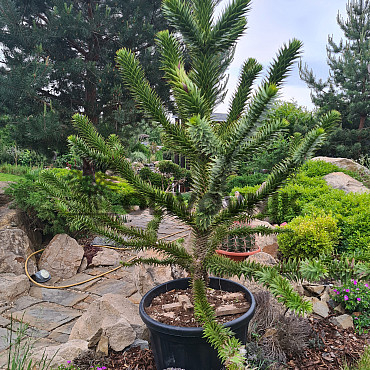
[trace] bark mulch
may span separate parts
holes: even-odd
[[[366,346],[370,344],[370,334],[364,334],[360,335],[355,333],[353,329],[340,329],[331,324],[328,319],[319,319],[315,318],[311,320],[311,325],[314,332],[310,348],[306,349],[302,355],[298,358],[291,358],[288,362],[288,369],[321,370],[321,369],[330,370],[340,370],[346,361],[348,364],[353,364],[360,358]]]
[[[288,359],[286,369],[293,370],[340,370],[344,363],[353,364],[361,357],[365,347],[370,344],[370,334],[357,335],[352,329],[339,329],[334,326],[326,319],[313,318],[311,321],[313,332],[312,340],[309,347],[298,357]],[[104,365],[109,369],[120,370],[156,370],[152,351],[147,349],[142,350],[139,346],[124,352],[112,352],[108,358],[104,361]]]

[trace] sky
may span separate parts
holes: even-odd
[[[229,70],[228,94],[224,102],[216,108],[217,112],[224,113],[228,112],[228,103],[237,84],[240,69],[243,61],[250,57],[256,58],[264,67],[265,71],[281,46],[293,38],[297,38],[303,42],[302,62],[312,68],[316,77],[327,79],[329,72],[326,50],[328,35],[333,35],[335,43],[339,41],[343,36],[336,19],[338,11],[342,17],[347,18],[346,9],[347,0],[252,0],[251,9],[248,14],[248,28],[245,35],[239,40],[234,60]],[[300,105],[310,109],[314,108],[310,98],[310,92],[305,82],[300,80],[297,63],[282,88],[281,99],[288,101],[294,100]],[[222,0],[220,6],[221,10],[230,0]]]

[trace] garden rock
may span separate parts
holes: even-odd
[[[335,165],[340,168],[367,175],[370,175],[370,170],[367,168],[350,159],[344,158],[340,158],[324,157],[320,156],[312,159],[313,160],[318,160],[323,161],[334,164]]]
[[[328,305],[324,302],[315,297],[306,297],[306,300],[310,301],[312,304],[313,308],[313,312],[321,317],[325,318],[329,316],[329,309]]]
[[[59,234],[54,237],[46,248],[41,257],[39,264],[39,269],[44,269],[50,272],[51,276],[62,278],[70,278],[76,274],[81,264],[84,253],[84,249],[78,244],[76,240],[70,237],[66,234]]]
[[[353,319],[350,315],[346,314],[344,314],[336,317],[332,317],[330,320],[331,323],[336,326],[343,329],[353,328],[354,327],[353,323]]]
[[[117,251],[111,249],[107,249],[105,248],[102,250],[97,252],[97,254],[92,258],[92,262],[89,267],[102,266],[112,266],[117,265],[119,264],[121,260],[121,256],[120,255]]]
[[[134,280],[137,288],[140,294],[143,295],[148,291],[154,287],[172,279],[171,268],[170,266],[156,266],[136,265],[134,271]],[[154,251],[150,250],[146,250],[145,252],[142,251],[138,253],[138,258],[164,258],[159,254]]]
[[[326,286],[320,285],[305,285],[304,288],[309,291],[309,292],[314,294],[319,295],[324,291],[325,287]]]
[[[346,193],[354,192],[352,193],[366,193],[370,192],[370,191],[367,187],[357,180],[348,175],[341,172],[334,172],[324,176],[324,179],[328,185],[335,189],[343,190]]]
[[[30,281],[26,275],[16,275],[12,273],[6,274],[0,274],[0,301],[12,302],[12,301],[21,296],[27,294],[30,288]]]
[[[341,304],[337,305],[334,309],[335,312],[343,314],[345,313],[345,310]]]
[[[261,250],[265,253],[270,254],[273,258],[277,258],[278,247],[277,236],[275,235],[268,235],[264,236],[257,234],[256,233],[255,239],[256,245],[261,248]],[[268,222],[266,221],[257,220],[257,219],[251,221],[250,226],[254,227],[257,226],[263,226],[271,228],[275,227]]]
[[[125,298],[118,294],[107,294],[90,304],[88,309],[76,322],[70,334],[70,339],[82,339],[88,341],[94,340],[95,343],[98,343],[103,335],[108,337],[109,346],[116,351],[120,351],[133,343],[136,338],[142,338],[145,330],[145,326],[140,317],[138,311],[138,307]]]
[[[328,292],[328,291],[325,290],[321,295],[320,297],[321,301],[328,303],[329,305],[331,304],[331,300],[332,300]]]
[[[27,258],[33,251],[30,246],[30,242],[26,233],[22,230],[18,228],[7,228],[0,230],[0,273],[13,273],[17,275],[21,275],[25,274],[25,270],[24,266]],[[28,267],[28,271],[31,275],[36,272],[36,262],[34,256],[29,260]]]
[[[277,263],[276,261],[271,255],[264,252],[261,252],[257,253],[248,257],[248,262],[255,262],[259,263],[263,265],[267,265],[272,266],[276,264]]]
[[[23,230],[28,236],[31,248],[37,247],[41,244],[42,240],[42,234],[35,226],[35,220],[31,220],[27,214],[23,210],[10,208],[6,205],[4,206],[5,203],[7,203],[7,195],[3,194],[3,188],[1,188],[1,184],[4,184],[4,182],[0,182],[0,205],[2,206],[0,209],[0,229],[10,228],[14,228]],[[6,182],[7,186],[9,184]]]
[[[109,340],[107,336],[103,335],[102,335],[99,341],[96,352],[104,356],[108,356],[109,348]]]
[[[83,352],[88,350],[87,342],[82,340],[72,340],[67,342],[60,345],[47,347],[36,350],[32,355],[33,361],[40,361],[45,355],[49,361],[47,363],[51,360],[50,366],[52,367],[61,365],[62,364],[67,365],[67,361],[72,361]]]

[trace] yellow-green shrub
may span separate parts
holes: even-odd
[[[314,215],[312,216],[301,216],[297,217],[284,227],[290,230],[292,232],[278,234],[277,239],[278,237],[279,250],[287,257],[297,257],[304,258],[308,257],[312,258],[321,254],[327,254],[332,253],[339,240],[339,231],[337,225],[337,220],[330,215]]]

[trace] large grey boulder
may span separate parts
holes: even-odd
[[[108,337],[109,347],[116,351],[120,351],[132,344],[135,339],[144,337],[145,325],[140,318],[138,310],[138,306],[133,303],[119,294],[106,294],[89,305],[88,309],[76,322],[72,329],[69,339],[81,339],[90,342],[90,347],[98,344],[102,336]]]
[[[12,302],[18,297],[27,294],[30,288],[30,281],[26,275],[18,275],[11,273],[0,274],[0,301]]]
[[[83,247],[78,244],[77,241],[66,234],[57,234],[51,241],[44,251],[39,262],[39,268],[49,271],[52,276],[66,279],[75,275],[80,267],[84,253]]]
[[[344,158],[335,158],[329,157],[319,156],[312,159],[314,161],[318,161],[316,160],[322,161],[333,164],[340,168],[367,175],[370,175],[370,170],[354,161],[350,159]]]
[[[28,237],[24,231],[18,228],[9,228],[0,229],[0,273],[13,273],[19,275],[25,274],[25,262],[27,258],[33,251],[30,246],[30,242]],[[36,262],[34,256],[29,260],[28,267],[28,273],[33,274],[36,270]]]
[[[341,172],[334,172],[324,176],[324,179],[328,185],[335,189],[343,190],[347,193],[369,193],[370,191],[367,187],[357,180],[348,175]]]

